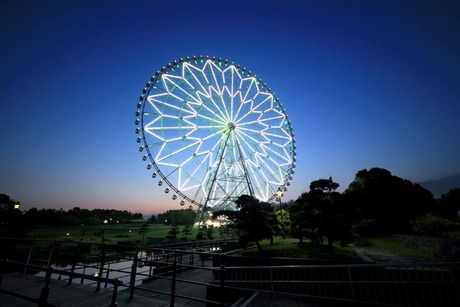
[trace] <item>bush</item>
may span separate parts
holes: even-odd
[[[367,237],[371,237],[380,235],[382,226],[380,222],[379,222],[374,219],[365,219],[361,221],[353,226],[353,232],[359,234],[360,236]]]
[[[361,239],[357,240],[355,244],[354,245],[354,246],[359,247],[368,247],[372,245],[370,241],[366,239]]]
[[[415,219],[411,221],[412,229],[414,233],[420,235],[424,236],[437,237],[447,237],[450,229],[450,224],[449,220],[430,214],[425,214],[427,215],[420,216]]]

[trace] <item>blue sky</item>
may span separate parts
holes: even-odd
[[[458,2],[431,3],[388,1],[52,1],[1,1],[0,6],[0,117],[0,193],[5,193],[20,201],[28,208],[32,206],[66,208],[74,206],[116,208],[155,214],[169,208],[179,208],[178,202],[169,201],[149,175],[138,151],[134,131],[135,102],[146,80],[159,68],[172,60],[190,55],[212,55],[229,59],[247,67],[263,79],[276,94],[289,114],[297,141],[298,162],[294,181],[285,198],[296,198],[314,179],[331,176],[345,189],[359,169],[377,166],[387,168],[396,175],[416,182],[460,173],[460,10]]]

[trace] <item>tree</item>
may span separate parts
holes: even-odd
[[[174,224],[175,225],[171,225],[171,227],[166,238],[172,241],[176,241],[177,239],[178,230],[178,226]]]
[[[425,214],[427,215],[420,216],[411,222],[414,233],[419,235],[433,237],[447,237],[450,229],[450,225],[449,220],[436,216],[432,214]]]
[[[334,191],[339,185],[330,179],[321,179],[314,181],[310,184],[311,190],[307,193],[303,193],[290,208],[291,220],[291,231],[294,236],[298,238],[301,243],[304,238],[310,239],[313,244],[318,244],[322,242],[323,238],[327,239],[328,244],[331,249],[334,242],[339,242],[343,245],[352,241],[353,237],[351,229],[351,222],[346,213],[341,194]]]
[[[142,240],[146,239],[145,238],[145,233],[146,233],[148,229],[148,225],[147,223],[143,223],[138,232],[140,234],[142,234]]]
[[[225,230],[226,225],[220,225],[219,229],[217,230],[219,230],[219,234],[221,238],[224,238],[225,233],[226,229]]]
[[[189,235],[190,236],[192,234],[192,230],[190,225],[185,225],[182,231],[182,235],[183,234],[186,241],[187,241]]]
[[[199,240],[204,240],[206,238],[207,226],[205,225],[199,225],[198,230],[198,234],[197,232],[196,239]]]
[[[379,168],[372,168],[358,171],[353,182],[349,186],[344,195],[349,212],[353,214],[355,223],[359,223],[362,220],[372,220],[376,223],[381,234],[388,234],[411,231],[410,221],[417,216],[431,212],[434,208],[434,200],[432,194],[420,186],[409,181],[393,175],[387,170]]]
[[[260,244],[260,240],[267,239],[272,239],[273,235],[273,220],[276,220],[273,213],[273,209],[270,204],[262,202],[262,203],[253,197],[248,195],[241,195],[235,202],[240,211],[235,213],[235,223],[238,230],[241,244],[246,247],[249,242],[254,242],[260,252],[262,249]]]
[[[280,234],[284,237],[285,235],[290,233],[290,230],[291,224],[289,211],[285,209],[279,209],[275,211],[278,226],[280,227],[275,228],[279,234]]]
[[[9,195],[4,194],[0,194],[0,236],[7,237],[11,237],[22,236],[25,231],[27,231],[23,224],[24,218],[23,213],[20,209],[21,205],[20,202],[11,199]]]
[[[209,240],[213,240],[214,238],[214,227],[215,226],[211,225],[209,226],[208,226],[206,231],[206,235]]]
[[[147,221],[147,223],[152,224],[156,224],[157,222],[157,217],[154,215],[153,215],[149,217]]]
[[[191,209],[182,209],[178,210],[169,210],[163,213],[157,215],[157,222],[160,223],[170,225],[174,224],[179,225],[192,225],[194,222],[196,218],[196,212]]]
[[[458,220],[460,218],[459,214],[460,210],[460,188],[456,188],[454,189],[450,189],[447,193],[442,195],[439,201],[440,210],[443,217],[454,221]]]
[[[329,193],[336,190],[339,186],[339,184],[335,182],[333,182],[332,177],[329,177],[329,179],[320,179],[312,181],[310,185],[310,190],[320,190],[324,192]]]

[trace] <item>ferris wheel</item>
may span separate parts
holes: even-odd
[[[184,206],[187,201],[202,210],[236,210],[235,199],[244,194],[251,195],[262,201],[270,201],[281,191],[286,191],[294,172],[296,158],[294,134],[286,112],[270,88],[250,71],[232,62],[218,58],[202,56],[184,58],[170,63],[155,73],[142,90],[137,107],[135,124],[139,149],[152,177],[158,179],[158,185]]]

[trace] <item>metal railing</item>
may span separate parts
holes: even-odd
[[[67,270],[51,269],[50,274],[59,274],[69,277],[69,284],[73,278],[80,278],[80,284],[85,280],[94,281],[89,285],[99,287],[116,287],[110,281],[115,276],[126,281],[118,287],[128,290],[130,299],[137,293],[145,292],[167,297],[171,306],[181,299],[191,300],[209,305],[229,305],[242,297],[249,297],[255,293],[272,294],[305,302],[314,302],[329,305],[408,306],[460,306],[459,290],[460,270],[460,262],[442,263],[376,264],[334,265],[290,265],[268,266],[237,266],[228,264],[239,262],[230,261],[233,256],[222,252],[223,246],[230,242],[221,242],[222,246],[216,243],[204,247],[187,249],[150,248],[127,246],[113,246],[97,244],[99,254],[79,255]],[[49,253],[47,265],[52,265],[54,257],[59,256],[59,248],[57,244]],[[195,289],[192,294],[183,292],[184,284]],[[201,272],[206,278],[202,280],[195,279],[193,274]],[[87,274],[89,270],[97,272],[97,277]],[[113,249],[122,249],[115,252],[109,253]],[[81,261],[84,256],[87,263]],[[25,268],[31,267],[26,263]]]
[[[103,282],[112,284],[113,288],[112,295],[109,307],[117,307],[117,301],[118,287],[122,285],[122,282],[117,279],[112,279],[77,273],[64,270],[60,270],[49,267],[38,266],[5,259],[1,261],[3,265],[11,265],[20,267],[26,269],[32,269],[32,270],[45,272],[44,285],[38,298],[30,297],[24,295],[16,292],[1,288],[1,282],[0,283],[0,292],[23,299],[28,301],[37,303],[38,306],[57,306],[48,302],[50,290],[50,283],[52,274],[59,274],[59,276],[69,276],[69,285],[71,284],[73,278],[79,278],[96,281],[97,283]],[[3,275],[1,279],[3,282]]]
[[[333,300],[337,302],[395,306],[460,306],[459,286],[458,281],[460,270],[460,262],[447,263],[374,264],[356,265],[307,265],[285,266],[226,267],[225,283],[230,287],[251,289],[256,292],[263,292],[298,295],[316,299]]]

